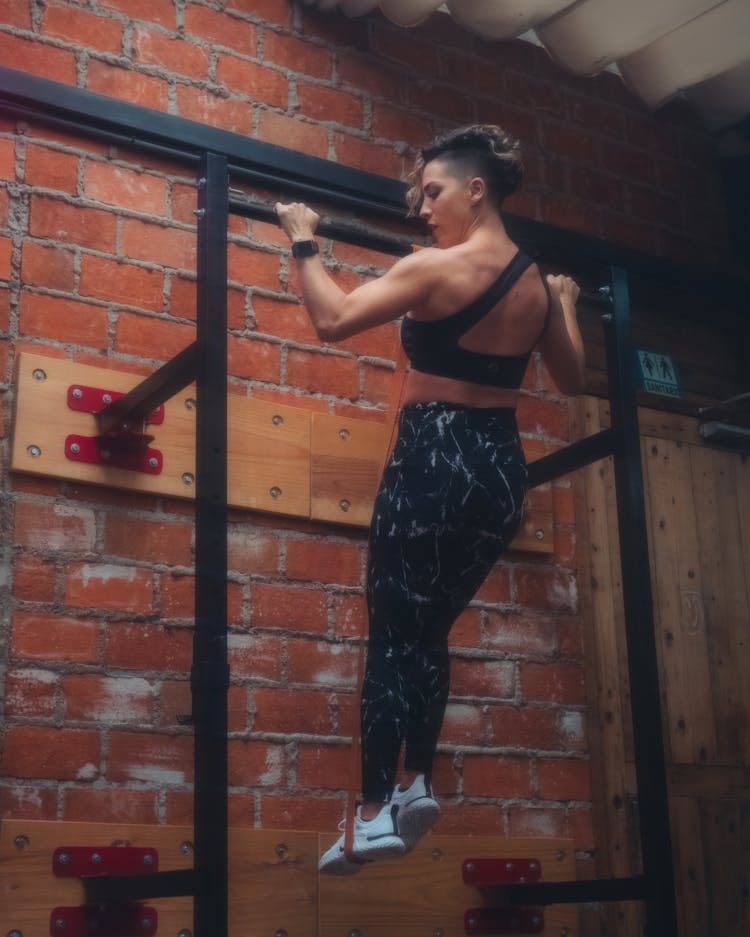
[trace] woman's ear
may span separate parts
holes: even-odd
[[[483,178],[479,176],[475,176],[469,180],[469,191],[471,204],[475,206],[479,204],[487,194],[487,187]]]

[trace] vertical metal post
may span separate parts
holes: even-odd
[[[655,631],[635,382],[635,355],[630,336],[630,306],[627,272],[614,266],[611,271],[613,313],[605,329],[612,431],[614,436],[615,477],[621,557],[622,584],[627,642],[643,868],[647,891],[646,907],[648,937],[677,937],[677,921],[661,709],[658,663]]]
[[[195,542],[196,569],[194,654],[191,678],[195,740],[195,809],[194,832],[196,891],[194,902],[194,937],[226,937],[228,930],[227,692],[229,683],[227,648],[227,241],[229,187],[227,159],[208,152],[201,158],[198,198],[197,321],[197,391]]]

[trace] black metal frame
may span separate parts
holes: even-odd
[[[195,937],[226,937],[228,923],[227,810],[227,690],[229,683],[226,648],[227,505],[226,390],[226,249],[229,212],[270,221],[274,213],[266,203],[230,200],[229,177],[317,199],[369,216],[402,217],[403,184],[348,168],[0,67],[0,110],[84,134],[199,165],[197,341],[99,416],[100,428],[110,429],[127,416],[142,416],[195,378],[197,382],[196,564],[196,620],[192,685],[195,734],[195,868],[190,871],[88,879],[85,894],[90,902],[195,895]],[[602,296],[588,297],[606,308],[604,318],[613,426],[530,465],[530,485],[535,486],[610,455],[614,456],[630,679],[644,872],[632,878],[513,886],[491,891],[499,899],[519,904],[601,900],[644,900],[649,932],[656,937],[678,937],[655,638],[640,456],[628,285],[623,255],[632,260],[638,275],[670,280],[675,271],[649,257],[611,250],[602,242],[513,218],[508,227],[520,243],[536,243],[538,255],[598,266],[608,254],[610,287]],[[408,240],[353,224],[324,222],[321,234],[398,256],[408,252]],[[692,288],[716,296],[719,286],[729,302],[740,301],[739,285],[692,275]],[[674,279],[685,287],[684,269]]]

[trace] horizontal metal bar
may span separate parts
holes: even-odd
[[[196,877],[193,869],[186,869],[136,875],[100,876],[86,877],[82,879],[86,903],[108,903],[133,901],[144,899],[190,896],[196,895]]]
[[[318,224],[316,233],[322,236],[395,256],[405,256],[413,250],[413,240],[384,232],[376,232],[368,227],[323,217]],[[258,200],[242,201],[231,199],[229,205],[230,213],[274,224],[278,224],[278,218],[272,204]]]
[[[532,462],[528,465],[528,486],[532,488],[553,480],[598,460],[613,454],[616,440],[611,429],[605,429],[593,434],[554,453]]]
[[[644,900],[648,896],[647,881],[642,875],[629,878],[621,878],[560,882],[543,882],[504,886],[496,888],[481,888],[484,898],[497,899],[500,905],[507,903],[514,906],[529,906],[574,903]]]
[[[143,380],[122,397],[116,400],[96,415],[97,425],[100,435],[115,428],[126,419],[136,420],[145,416],[193,381],[196,376],[197,354],[197,343],[193,342],[151,375]]]

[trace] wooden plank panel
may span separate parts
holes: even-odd
[[[706,889],[709,903],[709,916],[708,927],[702,934],[715,934],[724,937],[746,937],[750,931],[750,798],[742,802],[734,800],[700,801],[702,843],[705,860]]]
[[[481,890],[462,884],[461,864],[465,858],[501,857],[536,858],[541,861],[544,881],[574,880],[575,876],[575,860],[572,841],[545,839],[518,840],[501,837],[430,835],[409,855],[397,861],[371,864],[355,876],[346,879],[320,876],[320,922],[319,937],[345,937],[356,932],[364,937],[465,937],[464,914],[467,908],[485,906]],[[577,910],[574,905],[546,907],[544,934],[556,937],[563,932],[569,937],[579,937]],[[321,848],[326,848],[335,837],[321,837]]]
[[[698,802],[689,798],[676,797],[670,800],[670,819],[672,831],[673,857],[678,917],[678,928],[680,937],[707,937],[712,932],[709,928],[709,901],[706,887],[705,868],[705,857],[703,851],[701,820]]]
[[[643,444],[647,495],[655,620],[663,697],[666,754],[668,761],[690,764],[712,762],[716,755],[716,731],[711,704],[711,685],[700,555],[697,535],[690,448],[680,443],[644,437]]]
[[[721,764],[750,765],[750,643],[747,632],[750,580],[750,568],[745,564],[737,494],[739,456],[717,450],[696,448],[691,450],[696,497],[698,538],[702,560],[712,697],[717,736],[716,760]]]

